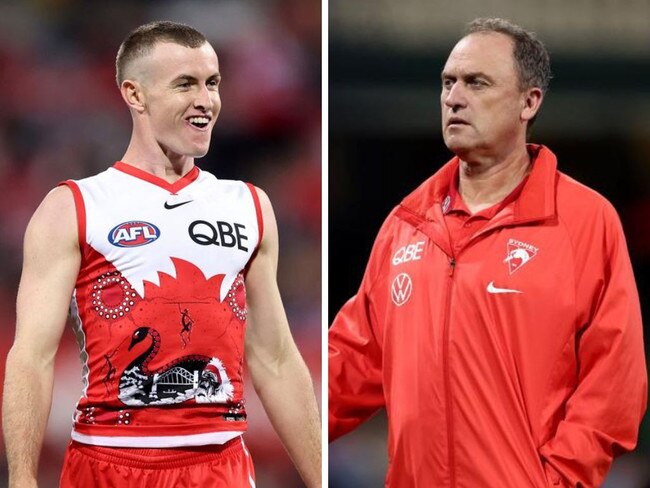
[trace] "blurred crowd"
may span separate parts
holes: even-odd
[[[4,377],[5,357],[14,337],[15,301],[22,260],[22,240],[27,221],[47,192],[63,179],[87,177],[105,169],[121,157],[130,139],[131,119],[115,85],[114,60],[120,42],[134,27],[153,20],[170,20],[187,23],[203,32],[211,41],[220,59],[222,109],[209,154],[196,163],[219,177],[248,180],[266,191],[274,205],[280,233],[279,283],[293,333],[313,375],[316,392],[320,398],[321,330],[321,6],[319,0],[214,1],[200,0],[83,2],[79,0],[37,0],[0,3],[0,250],[0,315],[5,333],[0,336],[0,375]],[[64,337],[57,357],[53,406],[41,460],[40,481],[43,488],[57,486],[62,457],[70,435],[74,406],[81,393],[81,370],[76,343],[69,329]],[[247,395],[249,422],[247,442],[254,458],[259,486],[280,487],[302,486],[251,388]],[[3,455],[0,464],[0,486],[6,481],[6,460]]]

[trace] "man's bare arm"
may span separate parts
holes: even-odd
[[[7,357],[3,404],[3,428],[7,454],[10,487],[36,487],[38,461],[51,404],[53,380],[54,359],[65,324],[71,296],[80,266],[80,256],[75,209],[71,191],[65,187],[59,187],[48,194],[31,219],[25,235],[23,270],[18,294],[16,332],[14,343]]]
[[[277,226],[270,201],[262,191],[258,190],[264,222],[264,236],[256,257],[252,263],[246,278],[247,298],[249,310],[246,337],[246,352],[247,362],[255,389],[271,421],[303,479],[308,487],[321,487],[321,426],[310,374],[292,338],[276,281],[278,250]]]

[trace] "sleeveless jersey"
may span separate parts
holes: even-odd
[[[82,259],[71,307],[83,365],[84,390],[74,415],[73,440],[88,444],[129,447],[169,447],[223,443],[247,429],[242,385],[244,340],[247,310],[244,276],[262,236],[262,217],[258,198],[253,186],[239,181],[221,180],[195,167],[174,185],[120,161],[106,171],[84,180],[63,182],[72,190],[75,202]]]

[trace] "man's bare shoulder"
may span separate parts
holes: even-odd
[[[26,235],[26,244],[31,239],[35,239],[42,242],[63,242],[76,245],[78,237],[77,230],[77,219],[74,199],[73,194],[71,189],[64,184],[55,188],[48,193],[34,213],[27,228]]]
[[[68,185],[64,185],[62,184],[52,189],[44,198],[39,208],[49,209],[59,211],[72,210],[74,213],[74,200],[72,191]]]

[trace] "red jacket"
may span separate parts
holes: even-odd
[[[519,196],[476,233],[460,251],[452,251],[442,213],[443,202],[459,161],[454,158],[392,211],[378,234],[359,292],[341,310],[329,332],[329,424],[331,441],[353,429],[383,406],[387,409],[389,427],[387,487],[595,487],[601,484],[615,455],[635,448],[639,425],[646,407],[647,383],[639,302],[623,232],[615,210],[603,197],[556,170],[556,157],[544,146],[529,146],[535,160],[532,171]]]

